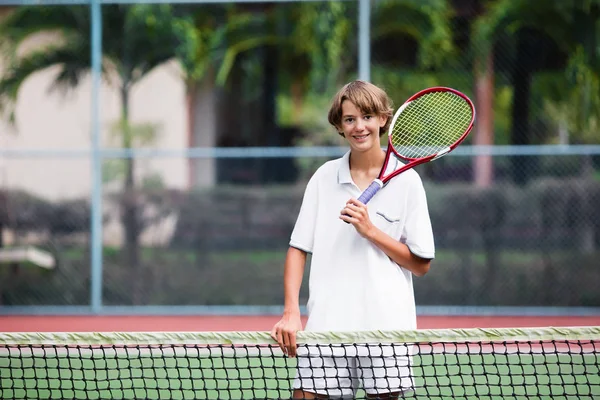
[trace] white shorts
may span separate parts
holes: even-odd
[[[315,348],[310,349],[298,348],[298,360],[297,371],[293,388],[308,392],[327,396],[331,398],[354,398],[357,390],[361,388],[369,395],[400,392],[408,392],[414,390],[414,381],[410,364],[412,360],[407,347],[389,346],[386,350],[379,346],[362,346],[360,350],[353,346],[345,345],[326,351]]]

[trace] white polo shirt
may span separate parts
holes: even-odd
[[[358,234],[353,226],[339,219],[340,212],[349,198],[358,198],[362,192],[352,181],[349,166],[349,151],[342,158],[330,161],[321,166],[311,178],[306,188],[300,212],[291,236],[290,246],[312,253],[310,269],[307,331],[339,331],[416,329],[416,314],[411,272],[401,267],[393,261],[381,250]],[[414,254],[427,259],[434,259],[434,242],[425,193],[421,180],[417,172],[411,169],[394,178],[374,196],[367,205],[371,221],[390,236],[406,244]],[[397,168],[400,164],[396,158],[388,164],[388,170]]]

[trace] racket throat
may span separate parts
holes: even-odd
[[[431,161],[435,160],[447,154],[451,151],[451,147],[448,147],[438,152],[435,156]]]

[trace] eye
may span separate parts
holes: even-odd
[[[369,120],[373,118],[373,116],[371,115],[367,115],[363,118],[366,120]]]
[[[354,122],[354,118],[349,117],[344,119],[344,123],[349,124],[353,123]]]

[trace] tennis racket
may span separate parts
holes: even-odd
[[[435,160],[451,152],[465,139],[472,129],[475,118],[475,109],[471,100],[464,94],[454,89],[443,87],[433,87],[418,92],[408,99],[396,112],[389,127],[388,136],[388,143],[385,160],[379,175],[361,195],[358,200],[364,204],[368,203],[377,192],[389,181],[400,174],[418,165]],[[403,166],[384,176],[392,154],[405,162]]]

